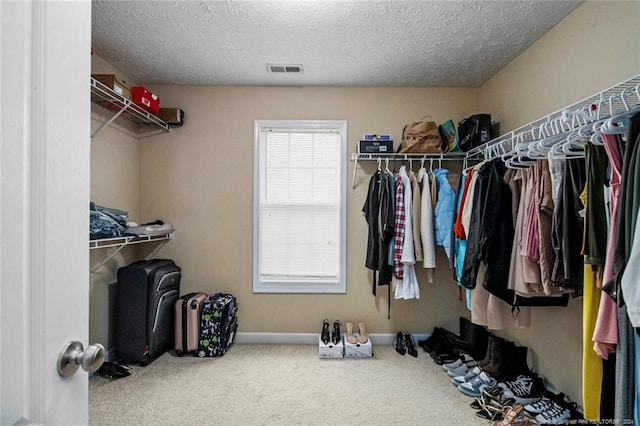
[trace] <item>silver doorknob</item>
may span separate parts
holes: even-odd
[[[82,343],[75,341],[70,341],[65,345],[58,358],[57,369],[60,376],[67,377],[75,373],[80,365],[86,372],[94,372],[103,364],[105,357],[105,348],[100,344],[89,345],[85,351]]]

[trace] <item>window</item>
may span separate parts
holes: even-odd
[[[346,293],[346,225],[346,121],[283,121],[257,120],[254,126],[254,216],[253,291],[259,293]]]

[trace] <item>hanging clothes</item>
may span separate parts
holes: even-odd
[[[392,270],[387,261],[388,246],[391,240],[393,225],[393,215],[391,210],[389,188],[387,180],[387,175],[378,170],[371,177],[368,190],[367,197],[363,206],[362,211],[368,226],[368,239],[365,266],[374,271],[374,276],[372,294],[376,295],[376,271],[379,271],[379,285],[390,285],[392,276]]]
[[[522,171],[525,183],[524,194],[524,216],[522,226],[521,243],[518,249],[525,283],[527,288],[523,290],[523,294],[538,294],[542,293],[540,268],[538,262],[539,258],[538,215],[536,214],[537,206],[537,192],[538,186],[537,177],[537,162],[530,167]]]
[[[394,242],[394,260],[393,275],[396,280],[401,280],[403,276],[403,268],[401,260],[405,234],[405,217],[404,194],[404,185],[401,177],[398,173],[395,178],[395,186],[396,190],[395,201]]]
[[[615,244],[618,225],[617,212],[619,203],[620,185],[623,161],[618,140],[619,136],[602,134],[605,150],[609,159],[609,163],[611,168],[609,182],[609,211],[610,223],[608,233],[607,249],[603,274],[603,283],[612,282]],[[611,353],[615,353],[615,347],[618,341],[616,302],[608,293],[603,292],[600,302],[596,323],[593,334],[594,350],[600,357],[606,360]]]
[[[412,233],[415,259],[415,263],[423,261],[423,249],[420,235],[421,219],[421,194],[419,184],[414,172],[410,170],[409,173],[409,179],[411,184],[412,194],[412,223],[413,235]]]
[[[592,349],[590,344],[595,324],[596,315],[600,301],[601,293],[600,289],[596,286],[596,272],[593,271],[590,265],[585,264],[583,273],[584,277],[583,288],[583,319],[582,330],[584,343],[582,349],[582,390],[583,412],[585,419],[590,420],[599,420],[600,416],[601,387],[602,383],[602,361]]]
[[[424,167],[418,170],[418,182],[422,185],[420,203],[421,203],[420,230],[423,252],[423,267],[427,269],[427,283],[433,283],[434,270],[436,266],[434,227],[433,221],[434,217],[433,208],[431,203],[430,188],[430,179],[427,171]]]
[[[585,156],[588,183],[587,188],[588,192],[585,221],[585,235],[582,253],[585,257],[584,262],[599,267],[603,267],[605,262],[607,241],[607,218],[604,189],[606,182],[607,169],[609,164],[604,146],[597,146],[591,143],[587,143],[585,147],[586,157]]]
[[[387,169],[386,172],[388,180],[389,188],[389,202],[391,207],[391,211],[394,218],[394,228],[395,226],[395,196],[396,192],[395,183],[395,178],[392,172]],[[392,231],[392,235],[389,242],[387,261],[388,265],[390,265],[393,270],[394,260],[395,231]]]
[[[402,166],[398,174],[401,178],[404,189],[404,225],[405,225],[403,246],[402,247],[400,260],[403,268],[403,274],[401,282],[397,283],[395,291],[395,299],[409,299],[420,298],[420,293],[419,286],[414,266],[416,262],[414,245],[413,240],[413,211],[412,202],[413,204],[411,182],[404,166]]]
[[[639,147],[640,131],[640,114],[636,114],[630,119],[626,138],[627,142],[624,156],[621,181],[621,188],[617,216],[618,226],[617,230],[612,279],[603,285],[603,290],[618,301],[617,315],[618,319],[618,344],[616,348],[616,382],[615,417],[622,419],[631,419],[634,415],[637,395],[636,391],[635,375],[628,373],[636,370],[635,345],[636,333],[630,321],[624,301],[624,294],[621,290],[621,280],[631,252],[632,244],[640,202],[639,186],[640,180],[640,151]]]
[[[556,253],[556,257],[552,274],[552,282],[556,285],[575,289],[580,293],[582,288],[584,259],[581,253],[581,244],[583,232],[583,217],[581,213],[584,209],[580,197],[585,187],[586,181],[584,159],[569,159],[564,161],[564,171],[561,182],[559,195],[554,211],[552,225],[553,229],[552,236],[553,246]]]
[[[540,270],[540,276],[544,294],[550,296],[572,291],[561,288],[553,285],[551,279],[553,266],[555,262],[555,254],[552,242],[552,219],[554,208],[551,174],[548,160],[537,160],[538,181],[537,204],[536,213],[538,217],[539,262]]]
[[[438,168],[433,171],[436,180],[437,190],[437,199],[434,210],[435,218],[435,241],[437,245],[444,247],[447,258],[451,258],[450,233],[452,229],[452,218],[455,195],[447,178],[449,171],[445,169]]]

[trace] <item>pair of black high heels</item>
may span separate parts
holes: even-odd
[[[321,335],[321,339],[326,346],[330,341],[334,343],[333,344],[337,345],[341,340],[340,321],[334,321],[333,325],[333,329],[330,335],[329,327],[329,323],[328,319],[323,320],[323,325]]]

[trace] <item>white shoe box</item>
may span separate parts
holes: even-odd
[[[319,336],[319,358],[324,359],[329,359],[344,358],[344,346],[342,336],[340,342],[336,345],[330,340],[328,344],[324,344],[321,339],[321,336]]]
[[[366,343],[357,343],[353,344],[348,342],[345,334],[344,339],[345,357],[350,358],[368,358],[373,356],[372,349],[371,341],[369,338]],[[354,334],[357,340],[358,334]]]

